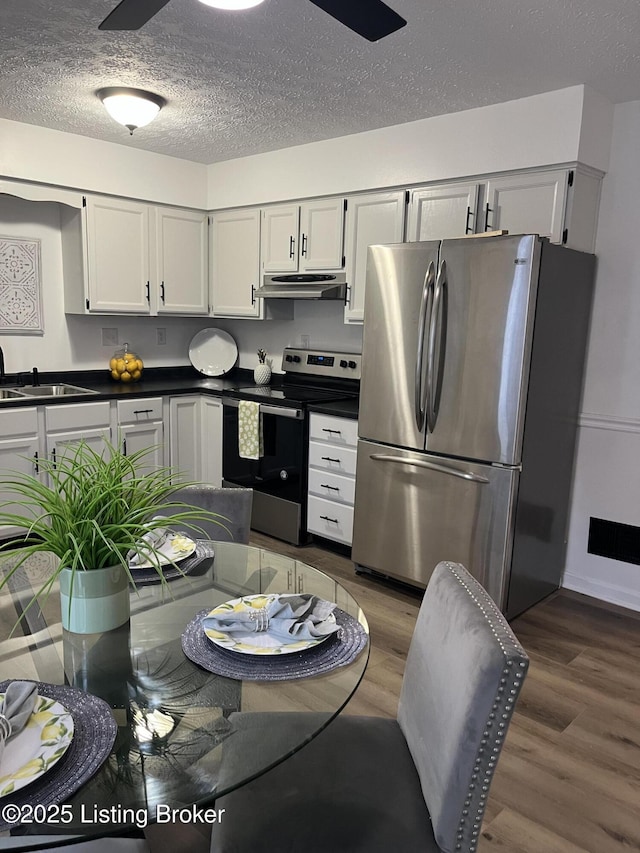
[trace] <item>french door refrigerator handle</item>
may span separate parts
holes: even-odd
[[[423,389],[423,373],[424,345],[425,329],[430,327],[433,301],[431,297],[435,278],[435,266],[432,260],[428,266],[423,285],[419,317],[418,336],[416,355],[414,390],[414,408],[416,424],[419,431],[423,431],[425,420],[425,413],[427,402],[424,398],[428,396],[428,389]]]
[[[456,477],[481,484],[486,484],[490,482],[486,477],[475,474],[470,471],[464,471],[442,464],[435,463],[420,459],[415,459],[383,454],[371,454],[370,459],[377,461],[388,462],[405,465],[410,465],[447,474]]]
[[[443,328],[443,320],[444,314],[441,308],[447,284],[446,260],[442,260],[438,272],[435,285],[430,321],[428,343],[427,382],[428,394],[426,404],[427,430],[432,433],[435,428],[438,412],[443,370],[444,343],[447,327]],[[439,341],[439,353],[436,361],[436,340]],[[437,364],[437,373],[434,378],[434,369]]]

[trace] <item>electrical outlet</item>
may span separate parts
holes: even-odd
[[[118,328],[108,328],[102,327],[102,345],[106,347],[107,346],[117,346],[119,342],[118,335]]]
[[[301,347],[304,349],[309,349],[310,343],[310,336],[306,334],[303,334],[299,337],[301,337]]]
[[[167,344],[166,336],[166,328],[162,327],[157,327],[157,345],[162,346]]]

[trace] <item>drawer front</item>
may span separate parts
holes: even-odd
[[[328,471],[332,471],[336,473],[354,476],[356,469],[356,461],[357,451],[354,449],[314,441],[310,441],[309,446],[309,463],[310,467],[318,468]]]
[[[308,479],[308,488],[310,494],[320,496],[326,499],[346,504],[353,506],[355,494],[355,479],[341,475],[328,471],[322,471],[314,469],[310,469]]]
[[[162,410],[162,397],[155,398],[142,398],[117,402],[117,415],[118,423],[135,423],[156,420],[162,420],[163,415]]]
[[[45,407],[46,431],[65,431],[93,427],[110,426],[110,404],[106,402],[82,403]]]
[[[310,496],[308,502],[308,516],[307,527],[309,532],[349,545],[352,541],[353,521],[353,507],[339,504],[314,496]]]
[[[326,441],[339,446],[357,447],[358,421],[350,419],[316,413],[311,413],[310,418],[310,438],[314,440]]]
[[[27,408],[22,408],[11,411],[4,411],[0,412],[0,436],[3,438],[9,438],[13,436],[19,436],[38,433],[38,427],[37,410],[34,406]]]

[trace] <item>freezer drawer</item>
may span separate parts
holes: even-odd
[[[501,608],[505,602],[512,545],[511,526],[512,510],[518,483],[518,470],[448,459],[424,453],[412,452],[361,440],[358,447],[352,559],[358,564],[419,586],[425,586],[438,562],[448,560],[462,563],[484,586]]]

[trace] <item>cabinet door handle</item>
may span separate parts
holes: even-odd
[[[147,281],[146,286],[146,299],[149,304],[150,302],[150,283],[151,282]]]
[[[149,409],[138,410],[134,410],[133,413],[135,415],[144,414],[148,414],[153,412],[153,409],[147,408]]]
[[[254,285],[251,285],[251,304],[254,305],[255,303],[255,291],[256,289]]]
[[[336,491],[340,491],[339,487],[335,487],[328,484],[320,484],[322,489],[323,488],[324,488]]]
[[[325,515],[321,515],[320,518],[329,522],[337,524],[339,523],[338,519],[334,518],[331,518]]]
[[[345,306],[351,307],[351,286],[347,284],[345,288]]]
[[[328,428],[321,428],[323,429],[321,430],[326,432],[340,435],[341,434],[341,430],[339,430]]]
[[[467,207],[466,222],[465,229],[465,233],[473,233],[473,229],[470,225],[469,221],[471,217],[475,215],[471,210],[470,206]]]
[[[289,257],[294,259],[295,255],[295,241],[294,236],[290,236],[290,248]]]
[[[288,591],[293,589],[292,580],[292,570],[288,568],[287,573],[287,587]]]
[[[336,463],[340,463],[342,459],[336,458],[322,456],[321,459],[326,461],[330,461]]]
[[[302,243],[301,252],[302,256],[306,256],[307,254],[307,236],[304,234],[302,234]]]
[[[493,212],[488,202],[487,202],[485,206],[485,226],[484,231],[489,231],[489,221],[488,223],[490,213]]]
[[[37,474],[39,473],[39,455],[37,451],[34,454],[33,460],[34,468],[34,473]]]
[[[162,280],[160,288],[160,292],[161,300],[164,305],[165,301],[165,284]]]
[[[53,467],[56,468],[57,466],[56,451],[54,447],[51,454],[52,456]]]
[[[297,580],[298,581],[297,586],[297,590],[298,594],[303,593],[303,577],[302,575],[298,575]]]
[[[123,456],[127,457],[127,445],[126,438],[123,439],[122,452]]]

